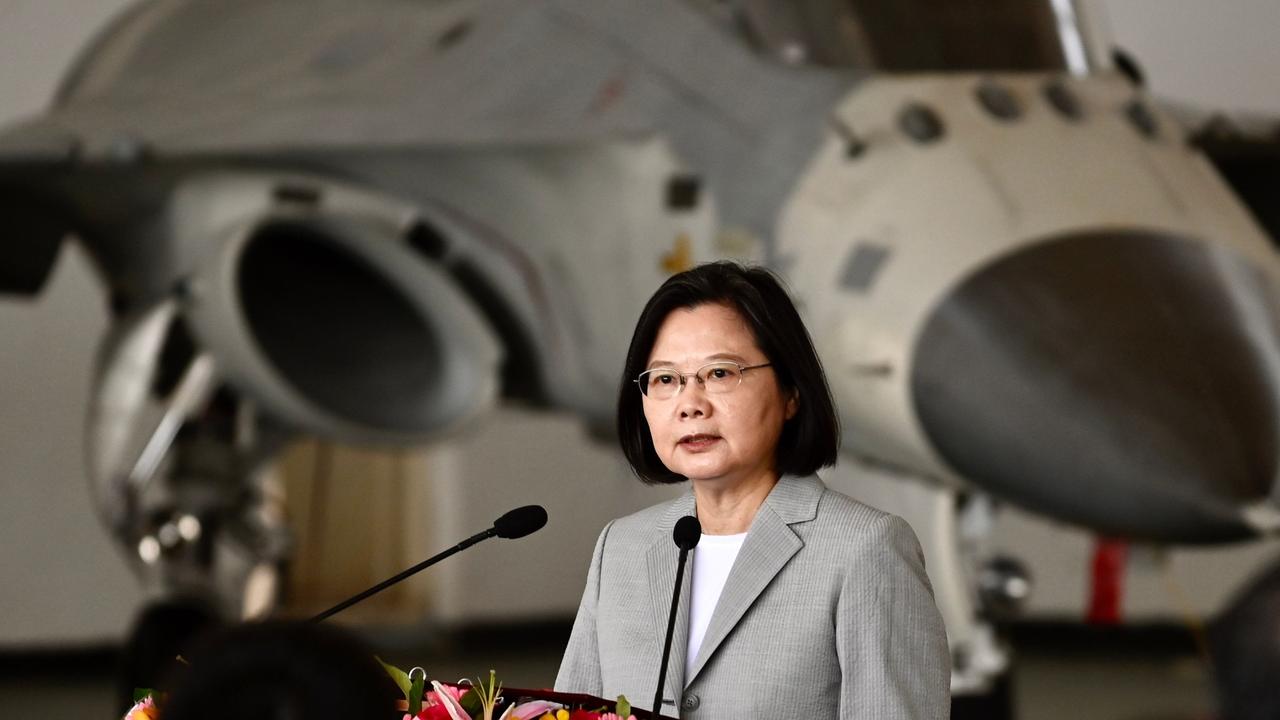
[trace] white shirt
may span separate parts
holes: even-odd
[[[726,581],[747,534],[742,533],[733,535],[702,535],[693,553],[692,579],[689,634],[686,663],[686,678],[691,674],[694,663]]]

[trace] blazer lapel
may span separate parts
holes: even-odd
[[[655,638],[657,645],[656,657],[660,659],[668,621],[678,562],[679,551],[674,542],[672,535],[675,523],[681,517],[694,514],[695,506],[692,494],[688,493],[676,499],[657,527],[658,536],[647,551],[646,560]],[[678,703],[685,685],[684,678],[687,652],[692,558],[691,552],[685,568],[677,611],[663,697]],[[656,681],[656,666],[650,681]]]
[[[812,520],[816,515],[818,500],[826,487],[815,477],[781,479],[758,511],[718,601],[690,674],[683,678],[685,688],[696,677],[712,655],[763,591],[787,563],[803,546],[803,540],[788,526],[792,523]]]

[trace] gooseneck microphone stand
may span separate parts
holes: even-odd
[[[662,696],[667,672],[683,576],[688,554],[697,545],[701,535],[700,523],[695,516],[683,516],[676,524],[673,531],[673,540],[680,549],[676,577],[659,672],[652,709],[654,717],[660,716]],[[679,704],[679,697],[674,701]]]
[[[309,619],[309,623],[318,623],[347,608],[381,591],[430,566],[479,542],[494,536],[506,539],[513,539],[525,536],[543,527],[547,520],[547,512],[540,506],[523,506],[505,514],[494,522],[493,526],[462,541],[456,545],[429,558],[347,599]]]

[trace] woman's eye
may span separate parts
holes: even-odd
[[[722,380],[731,380],[736,378],[738,374],[738,370],[737,366],[731,365],[722,365],[712,369],[710,375],[713,379]]]
[[[675,382],[675,376],[668,374],[659,374],[654,376],[654,384],[670,384]]]

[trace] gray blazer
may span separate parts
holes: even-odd
[[[950,659],[944,627],[934,601],[917,539],[906,522],[827,489],[819,478],[782,478],[757,513],[715,609],[691,674],[685,677],[691,563],[687,564],[664,694],[663,714],[692,718],[794,717],[815,718],[948,718]],[[677,518],[695,513],[694,497],[691,493],[607,524],[596,545],[582,601],[555,685],[557,690],[588,693],[612,699],[623,693],[637,707],[648,708],[653,697],[679,554],[671,535]]]

